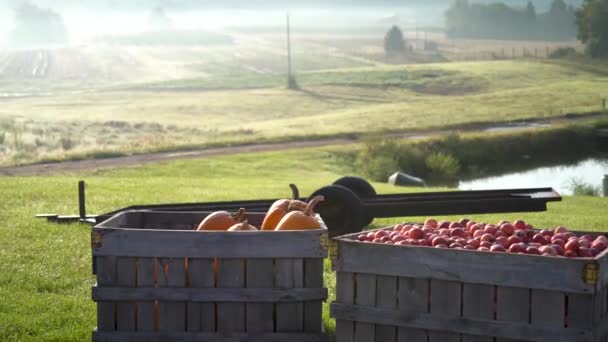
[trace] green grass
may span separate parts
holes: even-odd
[[[271,74],[247,73],[140,85],[135,88],[115,88],[106,91],[4,100],[0,112],[0,119],[25,124],[25,143],[19,148],[12,145],[11,129],[7,129],[7,142],[1,147],[0,164],[12,164],[47,159],[70,158],[74,155],[109,154],[179,149],[187,147],[283,140],[304,139],[311,137],[393,131],[406,131],[452,127],[470,123],[490,123],[596,111],[601,109],[602,99],[608,96],[608,64],[585,61],[520,60],[510,61],[451,63],[411,66],[379,66],[307,72],[298,76],[304,91],[289,91],[283,88],[284,78]],[[75,147],[67,151],[61,149],[57,139],[63,134],[79,137]],[[40,145],[33,130],[41,126],[57,132]],[[129,123],[126,128],[107,129],[113,120]],[[161,124],[161,131],[146,129],[149,124]],[[135,128],[144,123],[144,129]]]
[[[81,225],[58,225],[35,219],[33,214],[46,212],[71,213],[77,212],[76,181],[85,178],[88,185],[88,207],[90,212],[98,213],[134,204],[149,203],[230,200],[285,197],[290,194],[287,183],[296,182],[304,196],[344,175],[353,172],[335,151],[343,148],[331,149],[309,149],[278,153],[266,153],[194,160],[178,161],[134,168],[42,177],[0,178],[0,261],[0,341],[80,341],[89,339],[91,330],[95,327],[96,310],[90,296],[90,289],[94,282],[91,272],[90,227]],[[493,222],[503,219],[523,218],[540,227],[553,227],[559,225],[588,230],[608,231],[608,215],[605,198],[581,197],[566,197],[562,203],[551,203],[547,213],[484,215],[476,215],[475,219]],[[373,183],[379,193],[421,191],[422,189],[396,188],[386,184]],[[419,221],[424,218],[394,218],[375,221],[374,226],[390,225],[404,220]],[[335,281],[329,270],[324,276],[332,299],[334,295]],[[328,317],[328,306],[324,305],[325,325],[332,334],[334,323]]]

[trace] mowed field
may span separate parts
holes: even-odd
[[[283,37],[274,35],[253,35],[233,34],[233,44],[207,47],[179,47],[102,46],[0,54],[0,166],[86,156],[95,157],[129,153],[202,147],[212,145],[303,139],[341,135],[442,128],[473,122],[501,122],[521,119],[550,117],[570,113],[576,114],[600,110],[603,98],[608,97],[608,65],[574,60],[525,59],[423,64],[426,52],[415,52],[416,64],[388,64],[376,55],[382,35],[345,38],[305,35],[294,38],[294,65],[301,91],[285,90],[286,63]],[[494,50],[496,42],[486,42]]]
[[[310,149],[182,161],[125,169],[43,177],[0,177],[0,219],[3,223],[0,227],[0,298],[0,341],[81,341],[89,339],[96,324],[95,304],[91,300],[91,286],[95,283],[91,271],[90,226],[76,224],[66,225],[51,224],[33,217],[36,213],[50,212],[71,213],[77,212],[76,183],[78,179],[86,179],[88,186],[87,204],[90,212],[98,213],[134,204],[274,198],[289,196],[288,183],[297,183],[304,196],[342,176],[353,173],[338,156],[342,148],[328,149]],[[608,215],[605,198],[583,197],[565,197],[563,202],[549,204],[549,212],[493,215],[476,215],[475,219],[491,222],[507,219],[523,218],[538,227],[555,227],[559,225],[586,230],[608,231]],[[429,191],[437,189],[403,189],[384,184],[373,183],[379,193],[410,191]],[[395,218],[375,221],[374,226],[390,225],[404,220],[419,221],[424,218]],[[326,266],[325,281],[333,299],[336,278]],[[324,321],[329,334],[334,333],[334,321],[328,317],[328,304],[324,305]]]

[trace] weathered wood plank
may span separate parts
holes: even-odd
[[[257,288],[238,289],[222,288],[206,288],[202,289],[192,288],[142,288],[134,289],[121,287],[103,288],[94,286],[92,289],[92,296],[94,301],[142,301],[151,300],[155,298],[168,302],[248,302],[271,303],[290,303],[306,301],[317,301],[327,299],[327,288],[293,288],[289,289]]]
[[[137,301],[137,331],[155,331],[155,313],[154,302],[157,298],[152,298],[147,301]],[[155,260],[152,258],[139,258],[137,261],[137,288],[154,288],[155,284]],[[93,289],[93,298],[95,298],[95,292]]]
[[[293,231],[272,231],[242,232],[238,234],[231,234],[224,232],[211,232],[183,231],[178,232],[162,230],[127,229],[93,228],[100,236],[100,241],[93,250],[93,256],[161,257],[188,258],[321,258],[327,257],[327,247],[321,243],[321,237],[326,234],[327,230]]]
[[[363,306],[368,306],[372,307],[376,305],[376,276],[372,274],[357,274],[356,283],[355,304]],[[355,330],[354,342],[363,342],[374,341],[375,333],[375,324],[357,320],[352,320],[355,321]]]
[[[530,307],[530,290],[526,288],[520,288],[497,286],[497,293],[496,316],[498,321],[513,322],[517,322],[523,324],[528,324],[530,319],[529,315]],[[495,342],[519,342],[518,340],[497,338]]]
[[[564,293],[555,291],[531,290],[530,319],[532,325],[542,325],[550,327],[563,328],[565,325],[565,297]]]
[[[487,336],[494,336],[502,338],[510,338],[529,341],[539,340],[539,335],[544,341],[563,342],[588,342],[592,337],[591,332],[587,330],[575,329],[569,329],[524,323],[510,322],[504,322],[492,320],[474,320],[461,317],[446,316],[438,313],[434,314],[418,313],[412,311],[381,309],[368,306],[342,304],[333,302],[331,306],[331,315],[337,319],[365,322],[372,324],[381,324],[420,329],[426,329],[432,331],[451,331],[464,334]]]
[[[463,283],[462,316],[470,319],[483,319],[490,320],[494,319],[494,310],[495,286]],[[461,342],[493,342],[494,338],[491,336],[486,336],[464,335]]]
[[[404,311],[408,310],[414,312],[428,313],[429,309],[429,280],[425,279],[406,278],[400,277],[398,287],[398,308]],[[398,327],[398,342],[427,342],[428,332],[421,329],[413,329],[405,327]]]
[[[591,329],[593,326],[593,295],[569,294],[567,296],[567,327],[572,328]]]
[[[172,331],[177,332],[185,331],[186,323],[186,308],[184,302],[168,302],[159,300],[159,331],[168,332]],[[157,259],[159,262],[159,288],[169,288],[172,290],[185,287],[185,260],[182,258],[173,258],[171,259]]]
[[[163,332],[155,333],[133,332],[93,332],[93,342],[175,342],[194,341],[217,342],[258,342],[262,341],[267,342],[327,342],[326,336],[322,334],[306,333],[262,333],[258,334],[240,333],[225,333],[225,334],[185,332]]]
[[[182,299],[187,302],[187,331],[199,331],[206,332],[215,331],[216,322],[215,311],[215,303],[199,303],[190,298]],[[214,289],[215,284],[214,267],[214,259],[188,259],[188,268],[189,290],[195,292],[191,294],[199,294],[203,293],[209,289]],[[175,293],[172,289],[171,293]]]
[[[134,302],[129,301],[127,302],[118,302],[116,305],[116,325],[118,331],[136,331],[136,306]],[[128,288],[132,291],[136,286],[136,258],[117,258],[117,285],[123,287]]]
[[[432,278],[430,285],[431,300],[430,311],[431,314],[439,314],[450,317],[460,317],[461,307],[462,284],[458,282],[436,280]],[[447,329],[443,331],[429,331],[429,342],[460,342],[460,334]]]
[[[270,303],[261,303],[261,300],[246,304],[246,328],[247,332],[252,332],[256,333],[265,332],[272,332],[274,329],[274,321],[273,317],[274,311],[274,305]],[[268,288],[273,291],[284,291],[280,289],[272,289],[274,280],[273,263],[273,259],[247,259],[246,282],[247,288]],[[246,301],[251,302],[251,300]]]
[[[275,283],[276,287],[284,289],[291,289],[295,287],[303,286],[303,259],[276,259],[275,264]],[[284,304],[276,304],[276,332],[301,332],[303,329],[303,303],[286,303]]]
[[[355,288],[355,278],[353,273],[341,272],[336,272],[336,302],[348,305],[354,304]],[[336,342],[353,342],[354,338],[354,322],[346,320],[336,319]]]
[[[241,303],[228,303],[225,302],[217,304],[217,331],[221,333],[245,332],[245,304]],[[242,259],[218,259],[218,288],[237,288],[242,290],[245,286],[245,261]],[[240,233],[233,235],[240,235]]]
[[[322,300],[311,300],[304,302],[304,331],[310,333],[321,333],[323,329],[322,314]],[[324,259],[320,258],[309,258],[304,260],[304,287],[307,288],[316,289],[323,288]]]
[[[593,322],[598,322],[602,320],[606,316],[608,293],[608,289],[605,287],[599,290],[596,294],[594,298],[593,317]]]
[[[109,256],[110,257],[97,257],[95,261],[96,263],[96,273],[97,283],[99,287],[115,286],[117,278],[116,259],[117,258]],[[115,303],[101,301],[97,303],[97,327],[98,331],[113,331],[116,329],[115,322]]]
[[[572,293],[595,293],[595,286],[584,282],[581,276],[587,261],[573,258],[554,258],[529,255],[494,253],[444,249],[423,248],[412,246],[401,246],[378,244],[370,244],[340,240],[340,254],[336,262],[336,270],[346,272],[356,272],[382,275],[467,282],[480,284],[509,286],[562,291]],[[425,267],[403,267],[403,260],[422,265]],[[524,264],[526,271],[521,271]]]
[[[376,283],[376,307],[382,308],[397,309],[398,292],[397,290],[398,282],[398,277],[381,276],[377,276]],[[393,326],[379,325],[375,325],[375,341],[395,341],[397,336],[397,328]]]

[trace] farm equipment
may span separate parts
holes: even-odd
[[[318,211],[328,227],[330,236],[338,236],[359,231],[377,218],[402,217],[410,216],[472,214],[516,212],[538,212],[547,210],[547,202],[561,201],[561,197],[553,188],[538,188],[495,190],[407,193],[378,195],[373,187],[365,180],[357,177],[342,177],[331,185],[323,187],[311,194],[309,198],[322,194],[326,199],[319,206]],[[135,210],[181,212],[209,212],[219,210],[235,211],[243,207],[249,212],[266,212],[276,199],[269,199],[220,202],[140,205],[130,206],[99,215],[87,215],[86,210],[85,182],[80,180],[78,187],[79,191],[79,215],[40,214],[36,216],[54,222],[80,222],[92,224],[100,223],[119,213]]]

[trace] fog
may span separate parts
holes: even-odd
[[[403,27],[439,27],[443,25],[443,8],[428,6],[416,6],[418,7],[328,8],[311,9],[307,8],[253,9],[238,8],[234,9],[180,10],[164,9],[165,14],[171,21],[172,29],[181,30],[237,30],[242,29],[269,30],[278,30],[284,26],[286,11],[290,12],[294,31],[314,32],[361,32],[365,31],[378,32],[385,30],[389,25],[398,24]],[[150,15],[153,8],[138,10],[117,10],[101,9],[90,11],[79,8],[60,8],[56,6],[50,8],[62,17],[70,44],[81,44],[104,35],[122,35],[155,30],[150,24]],[[14,9],[4,5],[0,10],[0,43],[6,48],[12,31],[16,25]]]

